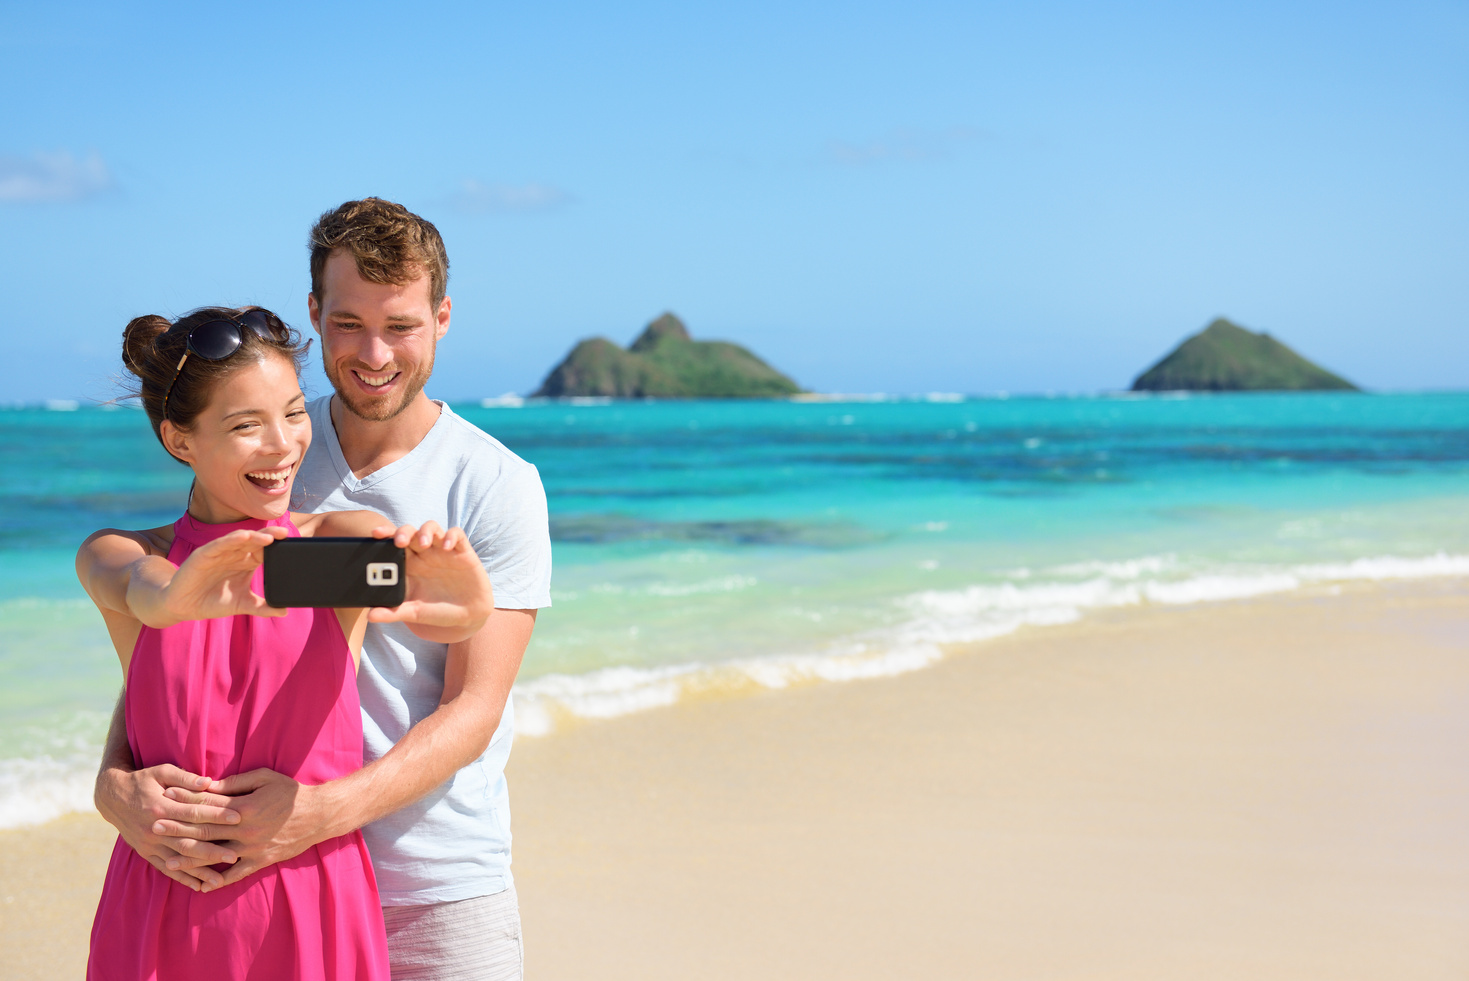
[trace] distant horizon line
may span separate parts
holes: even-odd
[[[1155,400],[1180,401],[1198,397],[1269,396],[1320,396],[1437,395],[1469,394],[1469,387],[1443,388],[1331,390],[1167,390],[1097,389],[1017,391],[1001,390],[973,393],[935,391],[900,393],[875,392],[829,393],[808,392],[789,396],[708,398],[600,396],[537,396],[506,393],[499,396],[437,399],[445,404],[486,408],[516,408],[525,406],[556,405],[588,406],[637,403],[684,403],[789,402],[808,404],[849,404],[912,403],[953,404],[974,401],[1043,400],[1100,398],[1124,400]],[[143,410],[135,400],[81,398],[47,398],[30,400],[0,401],[0,411],[38,410],[64,412],[84,409],[106,411]]]

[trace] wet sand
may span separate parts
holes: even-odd
[[[518,742],[511,764],[517,872],[530,978],[1122,978],[1461,979],[1469,975],[1469,582],[1444,580],[1192,607],[1114,611],[1067,627],[1037,629],[959,652],[933,668],[900,677],[689,703]],[[0,834],[0,978],[78,977],[111,836],[96,816]]]

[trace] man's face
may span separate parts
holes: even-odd
[[[370,421],[388,421],[403,411],[419,396],[433,369],[436,342],[448,331],[451,304],[447,296],[436,311],[430,306],[430,278],[426,272],[403,286],[368,282],[359,273],[352,255],[338,251],[329,257],[323,272],[321,302],[313,295],[307,299],[312,323],[321,338],[324,370],[343,404],[353,414]]]

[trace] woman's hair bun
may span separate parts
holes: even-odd
[[[133,374],[141,378],[145,375],[149,362],[154,355],[156,340],[170,328],[171,324],[169,320],[159,315],[146,315],[132,319],[125,327],[123,333],[123,356],[124,366]]]

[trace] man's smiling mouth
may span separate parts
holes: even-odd
[[[397,371],[380,373],[367,373],[357,370],[353,370],[353,374],[367,388],[384,388],[391,384],[401,373]]]

